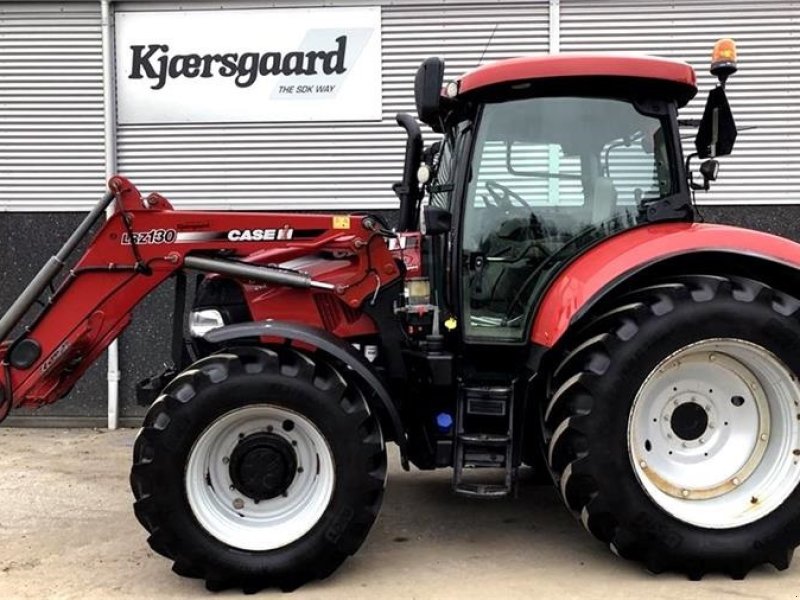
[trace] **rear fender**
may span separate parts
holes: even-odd
[[[734,274],[758,278],[787,291],[800,290],[800,244],[787,239],[762,232],[721,225],[682,223],[663,223],[640,227],[617,235],[591,248],[572,262],[551,284],[540,302],[531,330],[531,342],[547,348],[553,347],[564,335],[569,327],[605,299],[609,298],[634,280],[657,274],[701,272],[711,274]]]
[[[365,394],[370,407],[377,415],[388,438],[394,440],[400,448],[402,465],[408,471],[407,447],[405,431],[397,408],[384,384],[363,356],[356,351],[350,344],[323,329],[298,323],[284,321],[264,320],[223,326],[208,332],[203,339],[211,344],[220,344],[245,338],[276,338],[290,341],[313,347],[319,351],[345,364],[359,379],[362,384],[375,394]]]

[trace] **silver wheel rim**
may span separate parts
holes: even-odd
[[[800,387],[794,374],[773,354],[761,346],[739,339],[721,338],[701,341],[685,347],[660,363],[647,377],[635,397],[628,424],[628,446],[630,458],[639,483],[658,506],[680,520],[700,527],[720,529],[736,527],[757,521],[780,506],[800,482]]]
[[[228,412],[210,424],[195,442],[188,458],[185,474],[185,488],[188,502],[197,521],[208,533],[229,546],[246,550],[265,551],[283,547],[299,539],[311,530],[327,509],[334,488],[335,474],[333,456],[325,438],[311,421],[296,412],[272,405],[249,406]],[[257,502],[236,489],[231,478],[229,464],[231,454],[240,440],[259,432],[269,432],[280,436],[292,445],[296,455],[297,471],[284,495]]]

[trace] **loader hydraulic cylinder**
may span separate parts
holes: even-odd
[[[234,261],[193,256],[187,256],[184,260],[184,267],[199,271],[221,274],[240,279],[246,279],[290,287],[307,288],[312,287],[320,289],[331,290],[336,289],[333,284],[313,280],[308,274],[265,266],[258,266]]]

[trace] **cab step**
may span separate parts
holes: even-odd
[[[456,494],[467,497],[490,498],[505,497],[512,492],[516,478],[516,469],[513,465],[513,449],[514,381],[507,385],[485,384],[462,384],[459,389],[456,423],[454,457],[453,488]],[[496,483],[465,481],[465,469],[500,469],[503,474],[503,483]]]
[[[458,495],[466,497],[489,498],[500,498],[509,495],[510,490],[506,485],[498,484],[462,483],[454,489]]]

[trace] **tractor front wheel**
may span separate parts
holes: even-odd
[[[652,572],[679,571],[696,580],[709,572],[722,572],[741,579],[755,566],[769,562],[779,569],[786,568],[800,539],[800,387],[796,373],[800,373],[800,301],[752,279],[692,275],[638,290],[621,299],[617,307],[591,321],[575,339],[553,377],[552,391],[543,418],[548,461],[566,503],[588,530],[621,556],[643,562]]]
[[[381,503],[386,475],[386,455],[379,424],[358,387],[349,383],[334,365],[288,348],[270,349],[253,347],[233,350],[203,358],[176,377],[150,409],[135,444],[131,483],[136,499],[135,514],[150,534],[148,541],[155,551],[173,560],[176,574],[205,579],[210,590],[238,587],[249,593],[268,586],[291,590],[308,581],[326,577],[361,545],[377,515]]]

